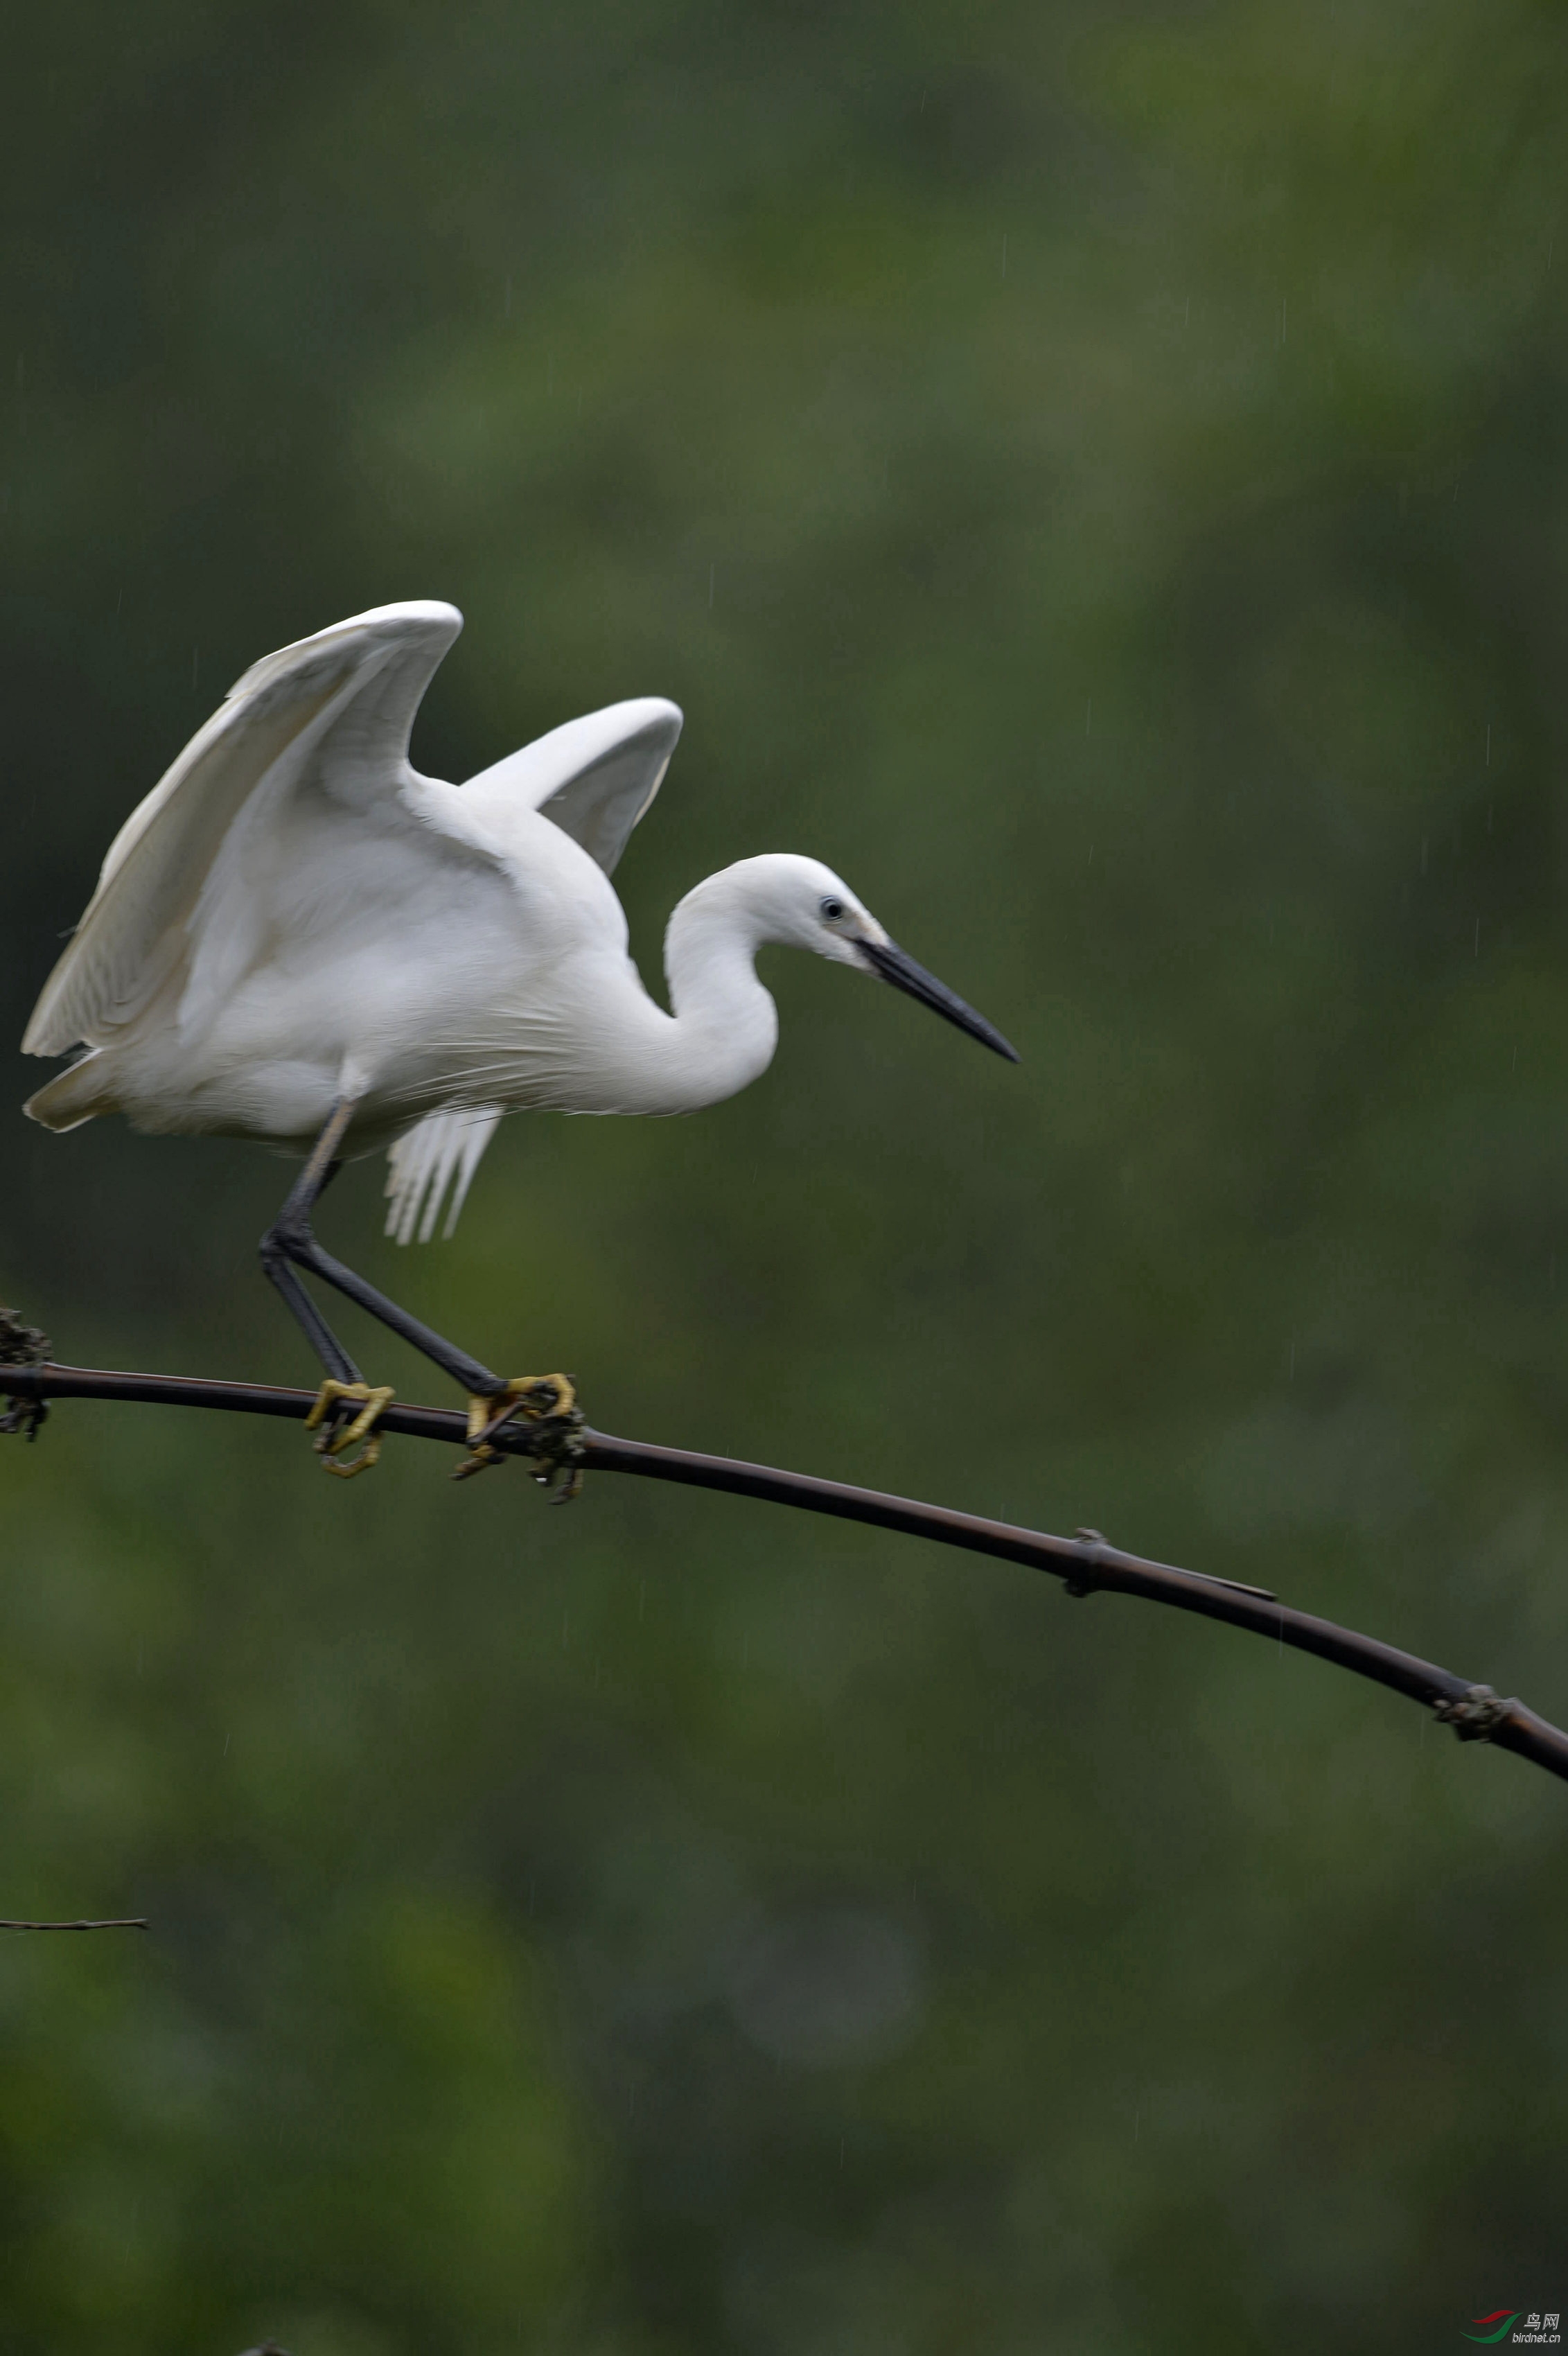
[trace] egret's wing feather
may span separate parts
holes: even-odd
[[[404,1246],[417,1237],[423,1243],[432,1237],[444,1199],[450,1192],[444,1236],[452,1236],[477,1166],[503,1115],[496,1108],[479,1108],[429,1116],[389,1149],[389,1168],[385,1191],[389,1202],[385,1232]]]
[[[433,670],[463,626],[454,607],[423,602],[374,609],[268,656],[249,669],[111,843],[92,901],[39,998],[22,1044],[29,1054],[62,1054],[81,1039],[101,1045],[141,1012],[188,951],[191,922],[231,830],[259,792],[315,791],[352,814],[409,796],[420,784],[407,766],[407,747],[414,713]]]
[[[646,811],[659,788],[682,728],[681,709],[663,698],[641,698],[620,702],[562,725],[468,781],[462,793],[481,808],[487,799],[535,809],[581,845],[607,874],[613,873],[635,826]]]

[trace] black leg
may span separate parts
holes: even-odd
[[[335,1107],[322,1135],[289,1194],[274,1225],[264,1234],[259,1249],[263,1271],[279,1291],[330,1377],[352,1384],[362,1379],[355,1364],[316,1307],[291,1263],[283,1237],[291,1225],[304,1220],[307,1231],[310,1213],[341,1164],[333,1157],[350,1119],[350,1108]]]
[[[274,1245],[271,1231],[261,1248],[264,1272],[276,1287],[330,1376],[345,1384],[356,1384],[363,1380],[358,1369],[316,1307],[292,1265]]]
[[[507,1381],[415,1318],[325,1251],[315,1239],[310,1214],[338,1166],[337,1152],[353,1116],[351,1102],[336,1106],[301,1174],[260,1248],[264,1270],[282,1294],[331,1377],[356,1384],[362,1378],[311,1299],[296,1270],[306,1269],[357,1303],[437,1365],[468,1393],[502,1399],[507,1392]]]

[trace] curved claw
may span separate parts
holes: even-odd
[[[507,1423],[519,1414],[530,1423],[552,1428],[538,1436],[547,1443],[535,1451],[546,1460],[545,1469],[534,1476],[548,1485],[553,1470],[563,1463],[569,1468],[566,1483],[557,1494],[563,1499],[579,1494],[581,1475],[571,1458],[582,1419],[571,1377],[560,1373],[545,1376],[512,1378],[498,1394],[469,1394],[467,1433],[471,1451],[452,1475],[456,1480],[465,1479],[504,1460],[491,1441]]]
[[[315,1445],[327,1472],[347,1479],[374,1467],[380,1454],[381,1438],[374,1427],[395,1394],[391,1386],[371,1387],[361,1381],[348,1384],[328,1377],[305,1419],[306,1430],[320,1429]],[[326,1420],[342,1401],[359,1402],[362,1411],[346,1423]],[[346,1462],[338,1461],[346,1450],[363,1442],[360,1455]]]

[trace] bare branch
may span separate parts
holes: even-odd
[[[605,1435],[590,1429],[581,1431],[579,1461],[585,1471],[622,1472],[752,1497],[920,1537],[1051,1572],[1079,1598],[1098,1591],[1136,1596],[1209,1617],[1316,1655],[1428,1707],[1464,1740],[1488,1740],[1568,1781],[1568,1735],[1522,1704],[1384,1643],[1281,1603],[1267,1591],[1126,1554],[1090,1529],[1066,1538],[806,1474]],[[12,1400],[11,1430],[33,1426],[48,1398],[81,1398],[204,1408],[304,1420],[316,1392],[218,1380],[76,1368],[48,1364],[5,1365],[0,1388]],[[466,1418],[458,1411],[392,1404],[379,1419],[379,1430],[467,1449]],[[496,1429],[491,1443],[503,1455],[539,1456],[532,1429],[525,1424]],[[543,1461],[538,1478],[548,1478],[554,1467]]]

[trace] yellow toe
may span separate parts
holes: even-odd
[[[375,1428],[382,1413],[394,1398],[392,1386],[370,1386],[361,1382],[347,1384],[328,1377],[305,1419],[305,1429],[319,1430],[314,1446],[323,1457],[325,1470],[340,1478],[351,1478],[375,1465],[380,1454],[381,1436]],[[357,1403],[361,1412],[345,1423],[326,1420],[344,1401]],[[360,1455],[344,1462],[344,1451],[361,1445]]]
[[[560,1373],[543,1376],[511,1378],[500,1393],[468,1395],[467,1436],[472,1452],[456,1469],[453,1478],[464,1479],[503,1460],[490,1442],[505,1424],[518,1414],[532,1423],[572,1417],[577,1413],[575,1387],[569,1376]]]

